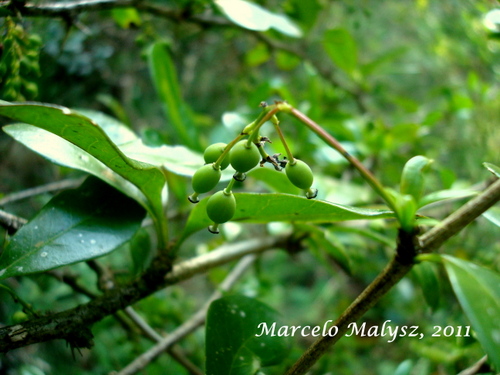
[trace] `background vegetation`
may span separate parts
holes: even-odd
[[[18,39],[26,42],[15,57],[2,56],[1,99],[9,101],[32,100],[103,112],[130,126],[149,146],[183,145],[198,153],[213,142],[228,142],[260,112],[259,103],[283,99],[313,118],[361,160],[386,186],[397,187],[405,161],[418,154],[435,160],[427,176],[426,191],[481,189],[491,176],[481,163],[498,163],[500,138],[500,42],[484,25],[484,16],[499,4],[491,1],[324,1],[320,0],[254,1],[274,14],[285,15],[291,22],[259,32],[234,22],[211,1],[162,1],[138,4],[135,8],[99,9],[31,17],[32,10],[20,8],[19,17],[2,4],[1,34],[4,39],[17,26]],[[394,221],[375,220],[317,226],[329,238],[325,243],[313,236],[302,242],[301,249],[266,253],[232,290],[258,299],[280,312],[287,325],[316,325],[337,317],[386,264],[394,249],[397,226]],[[313,374],[455,374],[475,364],[485,353],[475,337],[427,337],[421,341],[405,337],[389,344],[385,338],[346,337],[314,367]],[[72,353],[61,340],[30,346],[10,352],[0,359],[0,374],[99,374],[121,369],[152,345],[124,316],[108,316],[93,327],[95,347]],[[96,270],[111,270],[117,282],[133,279],[153,249],[146,226],[131,243],[90,264],[78,263],[55,273],[12,278],[2,281],[38,311],[61,311],[86,301],[90,298],[53,276],[78,275],[78,282],[98,294]],[[362,319],[372,326],[388,320],[400,325],[419,325],[424,332],[433,332],[433,326],[470,326],[440,267],[431,267],[436,282],[422,290],[418,269],[405,278]],[[345,160],[292,118],[281,116],[282,127],[295,154],[312,167],[320,199],[362,207],[381,207],[381,201]],[[6,203],[1,201],[12,193],[56,181],[76,181],[83,173],[53,164],[0,133],[0,202],[3,210],[30,219],[54,195],[53,191]],[[232,268],[224,266],[160,291],[133,306],[157,332],[170,332],[196,312]],[[495,207],[447,243],[442,251],[500,272],[499,209]],[[248,224],[226,223],[219,237],[202,230],[185,241],[178,254],[180,260],[208,252],[224,243],[280,234],[291,228],[291,223]],[[166,213],[173,237],[180,233],[192,208],[186,197],[191,193],[190,178],[169,172],[169,201]],[[177,349],[197,367],[204,369],[204,331],[199,329],[182,341]],[[161,356],[143,371],[148,374],[193,374],[167,354]],[[286,361],[263,372],[270,374],[282,373],[311,343],[311,337],[293,337]],[[427,207],[418,213],[440,220],[465,202],[458,199]],[[13,316],[21,307],[1,289],[0,323],[14,324]],[[274,191],[257,176],[238,187],[239,191],[261,192]],[[29,64],[16,68],[7,58],[21,60],[24,56]],[[270,126],[264,130],[271,139],[279,139]],[[294,230],[315,233],[306,224]],[[284,153],[276,141],[269,149]],[[2,243],[8,239],[7,230],[2,230]],[[17,85],[5,77],[19,77]]]

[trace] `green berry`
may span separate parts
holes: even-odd
[[[22,323],[28,320],[29,320],[29,316],[25,313],[24,312],[19,310],[20,311],[17,311],[13,314],[12,319],[13,323],[16,324]]]
[[[227,144],[223,143],[216,143],[207,147],[204,152],[204,157],[205,163],[212,163],[216,162],[223,152]],[[221,169],[223,170],[227,168],[229,164],[229,155],[226,155],[221,164]]]
[[[208,217],[215,223],[219,224],[224,223],[230,220],[234,215],[236,207],[236,202],[234,196],[231,192],[229,193],[223,190],[216,193],[210,197],[207,203],[206,210]]]
[[[207,164],[197,170],[193,176],[192,181],[192,187],[196,194],[200,194],[205,193],[211,190],[216,186],[219,181],[221,177],[221,173],[220,169],[214,169],[212,164]]]
[[[247,140],[243,140],[234,145],[230,152],[230,161],[231,165],[237,172],[244,173],[255,167],[259,162],[261,158],[259,151],[256,145],[252,142],[248,148],[247,146]]]
[[[307,190],[312,186],[313,180],[313,174],[309,166],[304,162],[295,158],[294,163],[290,162],[286,164],[285,171],[287,176],[291,183],[297,187],[302,189]]]

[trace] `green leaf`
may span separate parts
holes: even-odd
[[[276,192],[296,195],[300,194],[301,190],[292,184],[284,172],[285,171],[279,172],[270,168],[255,168],[246,174],[247,176],[264,183],[271,189]]]
[[[166,239],[166,228],[162,202],[162,195],[165,184],[165,178],[160,169],[154,166],[133,160],[124,155],[99,126],[92,120],[76,112],[64,107],[39,103],[10,103],[0,100],[0,115],[35,126],[50,132],[66,140],[92,156],[125,180],[133,184],[145,196],[142,200],[137,197],[137,191],[131,193],[132,189],[124,187],[121,179],[113,185],[140,202],[152,216],[160,238],[160,247]],[[89,171],[98,177],[109,181],[113,176],[102,175],[103,169],[102,167]],[[57,162],[64,163],[65,158],[71,158],[70,154],[63,152]],[[31,142],[30,148],[37,142]]]
[[[460,304],[476,333],[478,339],[497,371],[500,371],[500,275],[490,270],[476,265],[467,261],[446,255],[441,255],[446,270],[451,284]]]
[[[500,227],[500,207],[493,207],[491,208],[482,214],[482,216],[497,226]]]
[[[325,32],[323,40],[323,45],[327,53],[334,63],[348,74],[352,74],[357,67],[358,61],[358,54],[356,42],[350,33],[344,29],[333,29]]]
[[[419,202],[419,207],[423,207],[430,204],[440,201],[444,200],[465,198],[473,196],[478,194],[478,192],[474,190],[468,189],[447,189],[433,192],[426,195],[421,198]]]
[[[161,166],[170,171],[179,175],[192,177],[194,174],[204,163],[203,155],[192,151],[188,148],[183,146],[175,146],[163,145],[159,147],[152,147],[145,145],[140,139],[124,145],[119,148],[129,157],[152,165]]]
[[[236,211],[232,221],[252,223],[287,222],[327,223],[363,219],[376,219],[394,217],[393,212],[385,210],[366,209],[342,205],[319,200],[310,200],[304,197],[293,195],[274,193],[259,194],[255,193],[235,193],[236,205]],[[199,230],[212,224],[205,211],[208,198],[204,198],[192,210],[182,236],[184,238]]]
[[[286,16],[275,14],[267,10],[256,4],[242,0],[215,0],[215,3],[230,20],[241,27],[251,30],[260,31],[266,31],[271,28],[272,28],[288,36],[295,37],[301,37],[303,32],[291,21]]]
[[[4,126],[3,130],[17,141],[55,163],[59,165],[83,171],[95,175],[112,186],[139,202],[144,206],[148,205],[147,201],[143,193],[134,185],[116,173],[97,159],[80,148],[58,136],[50,132],[29,124],[16,124]]]
[[[92,110],[86,109],[78,109],[74,111],[87,117],[99,125],[110,139],[114,143],[119,146],[137,140],[139,137],[126,125],[122,122],[113,117],[99,111]]]
[[[278,335],[280,317],[277,312],[261,302],[251,298],[235,295],[221,298],[212,302],[208,311],[206,325],[206,375],[251,375],[264,366],[279,364],[288,355],[289,347],[287,338]],[[265,323],[270,328],[275,323],[275,336],[262,334],[262,328]]]
[[[125,29],[132,27],[136,27],[140,26],[142,22],[140,16],[138,12],[135,8],[130,7],[126,8],[116,8],[112,9],[112,16],[116,23],[121,27]]]
[[[394,62],[398,58],[403,56],[408,50],[408,47],[397,47],[385,52],[381,55],[368,63],[363,65],[361,68],[363,75],[368,76],[377,72],[383,67],[387,64]]]
[[[58,267],[98,257],[109,253],[131,239],[140,227],[145,215],[145,210],[133,200],[117,191],[108,185],[93,177],[89,177],[79,188],[62,192],[49,201],[36,216],[13,236],[0,257],[0,278],[4,278],[45,271]]]
[[[493,164],[485,162],[485,163],[482,164],[492,173],[497,177],[500,178],[500,167],[497,166]]]
[[[405,164],[403,169],[401,178],[400,189],[401,194],[406,194],[410,195],[414,198],[416,203],[418,204],[422,196],[425,186],[424,174],[428,169],[433,160],[420,155],[413,157]]]
[[[413,267],[412,272],[415,276],[419,283],[423,293],[425,300],[432,310],[436,310],[439,306],[440,300],[440,294],[441,286],[438,275],[438,271],[434,263],[426,262],[422,262],[417,264]]]
[[[351,260],[344,245],[340,242],[332,232],[328,231],[315,231],[314,237],[318,244],[326,253],[332,257],[335,261],[348,275],[352,275]]]
[[[147,52],[148,61],[150,74],[158,95],[162,102],[168,121],[168,125],[172,127],[182,143],[194,149],[200,149],[193,121],[187,107],[182,98],[174,63],[168,51],[168,46],[166,42],[159,41],[151,45]]]

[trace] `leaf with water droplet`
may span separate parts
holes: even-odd
[[[37,127],[30,128],[16,124],[3,127],[6,132],[28,147],[60,164],[84,170],[102,179],[139,202],[152,216],[161,241],[166,241],[166,224],[162,199],[164,195],[165,177],[162,171],[156,166],[140,162],[127,157],[95,121],[79,113],[64,107],[40,103],[11,103],[0,100],[0,115]],[[52,142],[46,142],[47,131],[56,136]],[[129,134],[118,139],[132,139],[133,135]],[[58,152],[54,151],[58,147],[64,147]],[[64,145],[64,139],[68,144]]]
[[[138,203],[99,180],[90,176],[79,188],[62,192],[46,204],[38,214],[15,234],[4,250],[0,258],[0,279],[45,271],[58,267],[102,256],[109,253],[131,239],[139,228],[146,212]]]
[[[262,366],[270,366],[281,363],[288,354],[289,350],[289,342],[287,337],[277,335],[281,318],[279,314],[267,305],[255,299],[239,295],[232,295],[216,300],[211,304],[207,315],[206,330],[206,375],[253,374]],[[275,324],[274,335],[269,334],[261,334],[265,323],[267,328]]]

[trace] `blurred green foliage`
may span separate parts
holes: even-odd
[[[148,145],[186,144],[186,137],[195,137],[190,146],[198,152],[211,143],[231,141],[242,126],[257,117],[259,102],[285,99],[323,126],[363,162],[386,185],[398,189],[404,163],[417,154],[435,160],[426,176],[425,194],[443,189],[462,189],[480,184],[491,176],[481,163],[490,162],[499,166],[500,122],[500,44],[483,25],[483,17],[494,6],[491,1],[419,0],[414,2],[361,0],[331,2],[320,0],[254,1],[273,14],[284,14],[304,32],[298,39],[274,29],[256,33],[230,23],[211,1],[165,1],[157,3],[184,16],[172,20],[139,10],[82,12],[73,23],[50,18],[1,18],[2,48],[0,95],[5,100],[33,99],[36,91],[30,88],[35,81],[38,86],[37,100],[77,108],[88,108],[106,112],[132,127]],[[346,225],[320,225],[302,251],[292,255],[281,251],[266,253],[250,273],[237,285],[236,292],[259,298],[281,313],[289,325],[316,325],[337,317],[384,266],[394,250],[395,224],[380,220]],[[313,373],[378,374],[410,373],[416,375],[457,373],[483,357],[483,351],[474,337],[430,337],[434,326],[470,326],[440,268],[411,273],[362,319],[377,326],[389,319],[396,325],[417,325],[428,335],[420,341],[405,337],[388,344],[383,338],[352,337],[341,339],[333,352],[321,359]],[[15,350],[1,359],[0,370],[10,374],[93,374],[119,370],[152,345],[117,317],[108,317],[93,328],[95,348],[72,356],[61,341]],[[295,155],[311,165],[322,200],[361,206],[374,203],[375,195],[342,158],[294,120],[280,114],[281,126]],[[230,268],[221,267],[182,285],[166,288],[134,306],[156,330],[168,333],[192,315]],[[55,179],[80,176],[74,172],[48,164],[0,133],[0,196]],[[482,217],[448,242],[443,251],[500,272],[500,247],[498,226]],[[64,309],[89,300],[47,274],[8,280],[9,286],[39,311]],[[182,109],[190,121],[189,134],[180,134],[176,125],[168,121],[170,110],[157,85],[151,52],[154,46],[162,46],[171,59],[171,71],[175,71]],[[181,250],[182,259],[216,248],[224,241],[279,233],[292,225],[277,223],[265,225],[228,223],[221,238],[204,232],[190,237]],[[138,239],[98,261],[116,272],[118,280],[132,280],[145,257],[137,254],[150,242]],[[170,200],[167,213],[174,236],[180,233],[191,208],[186,199],[190,191],[190,179],[169,173]],[[199,368],[204,366],[204,337],[199,330],[178,345]],[[7,205],[2,209],[31,218],[51,196],[47,194]],[[187,374],[186,370],[166,355],[150,365],[146,374]],[[295,360],[311,342],[311,337],[295,337],[289,359],[278,369],[269,369],[265,374],[278,374]],[[426,207],[418,213],[440,220],[464,201],[460,200]],[[1,289],[0,323],[11,324],[13,314],[21,308]],[[95,289],[95,274],[83,263],[66,268],[79,276],[81,282]],[[245,181],[244,191],[269,192],[264,178]],[[272,127],[262,128],[271,139],[278,139]],[[427,273],[435,282],[420,283],[418,278]],[[23,57],[32,64],[29,72],[23,69]],[[8,47],[14,33],[19,47]],[[42,39],[41,47],[25,42]],[[296,230],[313,231],[297,225]],[[214,17],[225,22],[209,22]]]

